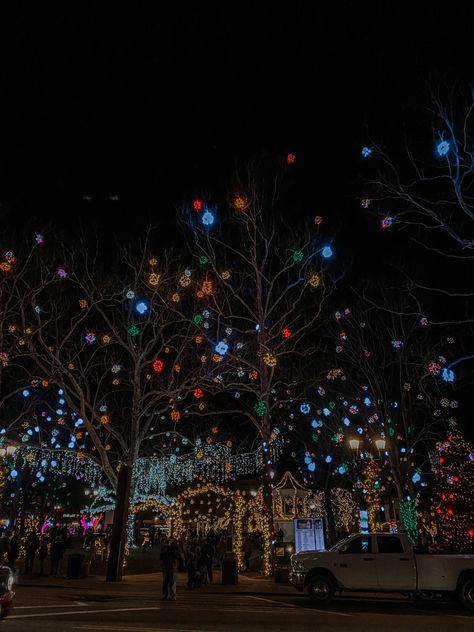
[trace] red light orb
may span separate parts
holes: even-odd
[[[202,200],[203,199],[197,198],[193,200],[193,210],[199,213],[200,212],[202,211],[204,204]]]
[[[294,153],[289,153],[286,158],[287,162],[288,165],[293,164],[295,163],[296,159],[296,157]]]
[[[155,372],[160,373],[162,372],[164,364],[162,360],[158,359],[153,362],[153,368]]]
[[[194,390],[194,396],[196,399],[200,399],[203,398],[204,394],[202,389],[201,388],[197,388],[195,389]]]

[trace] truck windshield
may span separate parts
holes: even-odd
[[[348,536],[343,539],[339,541],[330,548],[328,550],[333,552],[338,550],[343,544],[349,540],[352,536]]]

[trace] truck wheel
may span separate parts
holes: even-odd
[[[468,609],[474,611],[474,577],[470,577],[464,581],[460,588],[459,594],[462,604]]]
[[[314,575],[310,580],[308,586],[308,593],[310,597],[315,603],[322,604],[328,604],[332,601],[334,594],[334,586],[331,579],[324,575]]]

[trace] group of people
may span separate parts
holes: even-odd
[[[53,527],[49,532],[39,536],[34,530],[27,534],[24,540],[24,574],[32,574],[34,569],[36,559],[38,560],[39,566],[39,575],[43,576],[45,572],[45,560],[49,555],[50,565],[50,576],[58,576],[59,564],[64,555],[64,551],[68,544],[68,533],[59,527]],[[21,553],[20,537],[17,532],[4,531],[0,539],[0,561],[7,563],[15,573],[17,570],[17,561]]]
[[[176,599],[176,572],[181,571],[187,572],[187,589],[192,590],[213,581],[213,569],[215,563],[221,564],[227,547],[226,535],[210,531],[206,537],[192,533],[180,540],[163,538],[161,545],[160,559],[162,563],[163,577],[163,599]]]
[[[227,532],[216,532],[211,529],[206,536],[190,533],[178,540],[174,538],[163,538],[161,542],[160,558],[163,572],[163,599],[176,600],[176,575],[178,571],[187,572],[187,590],[192,590],[213,581],[213,570],[215,566],[222,567],[224,556],[227,549]],[[254,549],[254,543],[249,535],[244,541],[244,559],[245,571],[250,569],[250,558]]]

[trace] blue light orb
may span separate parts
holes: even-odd
[[[30,391],[28,389],[24,389],[22,392],[22,396],[26,398],[30,396]]]
[[[370,148],[366,146],[364,146],[363,148],[362,146],[361,154],[363,158],[367,158],[372,154],[373,150]]]
[[[350,422],[351,423],[348,417],[345,417],[343,420],[344,425],[346,426],[350,426]]]
[[[333,456],[329,455],[325,457],[325,462],[329,464],[330,463],[332,462],[332,457]]]
[[[300,411],[304,414],[308,414],[310,411],[310,405],[307,403],[302,403],[300,407]]]
[[[215,349],[216,353],[222,356],[226,354],[228,350],[228,346],[224,341],[220,341],[215,347]]]
[[[450,383],[454,382],[455,378],[455,374],[453,370],[446,367],[442,370],[441,376],[443,381],[449,383]]]
[[[331,247],[330,246],[326,246],[322,249],[321,253],[322,257],[326,259],[331,258],[333,255],[333,251]]]
[[[419,472],[415,472],[412,477],[412,481],[413,483],[417,483],[420,482],[421,478],[421,476]]]
[[[314,472],[316,468],[316,464],[313,462],[312,462],[308,464],[308,469],[310,472]]]
[[[211,211],[207,210],[202,216],[201,220],[203,225],[208,226],[210,226],[214,224],[215,219],[214,215]]]
[[[307,464],[311,463],[311,457],[307,455],[308,456],[305,456],[304,460],[305,464]]]
[[[141,315],[145,314],[148,310],[148,306],[146,302],[142,301],[140,301],[135,305],[135,309],[137,313]]]
[[[322,412],[324,415],[325,416],[330,416],[331,412],[328,408],[323,408]]]
[[[364,400],[364,404],[368,407],[371,406],[372,402],[370,398],[368,397],[367,396]]]
[[[14,469],[10,472],[10,476],[13,478],[16,478],[18,476],[18,472]]]
[[[442,140],[437,143],[436,148],[436,152],[439,157],[444,157],[449,153],[450,149],[450,144],[447,140]]]

